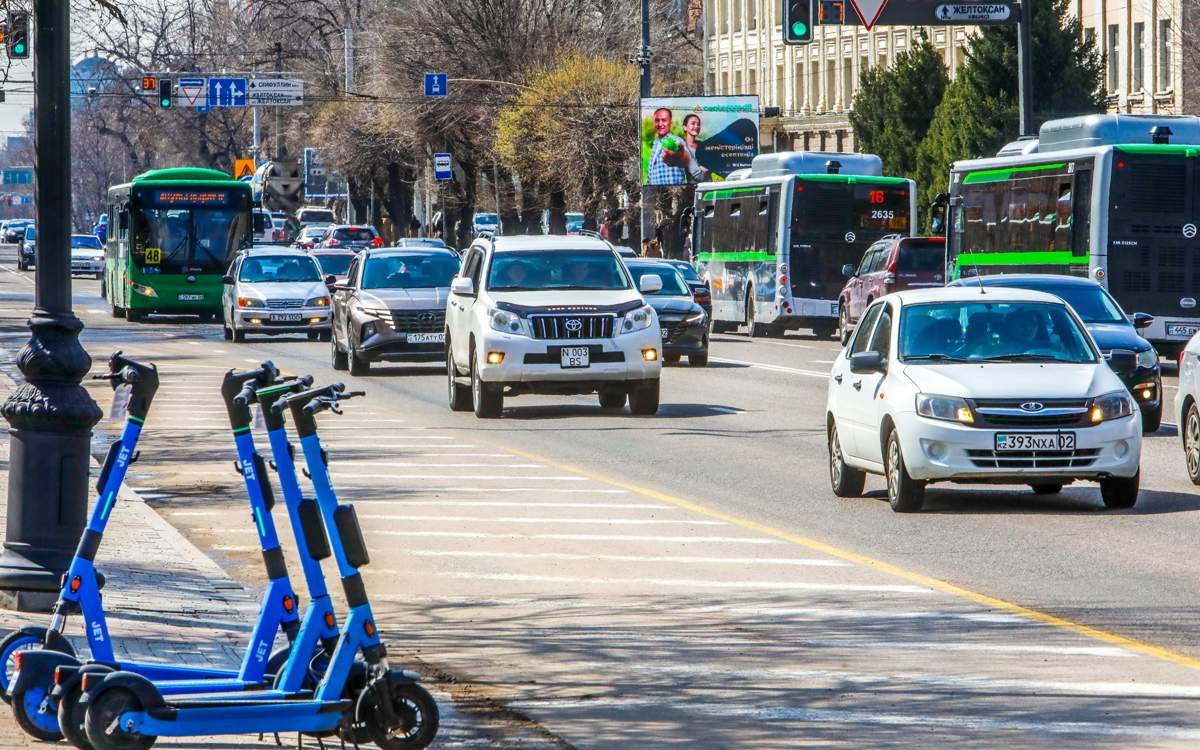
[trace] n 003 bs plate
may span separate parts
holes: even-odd
[[[585,368],[590,366],[590,355],[587,347],[563,347],[560,352],[562,368]]]

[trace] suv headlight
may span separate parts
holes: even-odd
[[[305,305],[307,307],[328,307],[330,304],[330,296],[320,296],[306,300]]]
[[[1137,366],[1141,368],[1152,368],[1158,364],[1158,352],[1152,347],[1148,349],[1137,353]]]
[[[685,318],[685,322],[691,325],[704,324],[706,317],[705,313],[702,310]]]
[[[920,393],[916,398],[916,410],[919,415],[934,419],[958,422],[964,424],[972,424],[974,420],[973,412],[965,400],[959,397],[936,395]]]
[[[1094,424],[1130,416],[1134,413],[1135,409],[1134,401],[1127,391],[1122,390],[1103,395],[1095,399],[1090,414],[1090,421]]]
[[[525,329],[524,324],[520,316],[512,312],[496,308],[490,308],[488,314],[490,327],[494,330],[506,333],[520,335],[525,335]]]
[[[639,331],[648,328],[652,325],[654,319],[653,308],[647,304],[628,313],[624,316],[619,333],[629,333]]]

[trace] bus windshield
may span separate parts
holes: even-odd
[[[132,257],[139,271],[150,274],[178,274],[221,273],[228,265],[228,258],[247,239],[249,214],[239,198],[245,198],[226,188],[174,189],[151,188],[142,195],[141,206],[135,211],[135,238]]]
[[[851,185],[843,182],[829,182],[798,179],[793,212],[797,224],[806,230],[844,232],[848,230],[908,234],[910,227],[910,199],[907,185],[864,183]]]

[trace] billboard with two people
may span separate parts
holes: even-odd
[[[641,99],[640,121],[642,185],[681,185],[723,179],[735,170],[749,167],[758,150],[759,114],[758,96],[715,96],[711,97],[670,97]]]

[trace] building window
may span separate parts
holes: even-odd
[[[1119,25],[1114,24],[1108,26],[1107,44],[1107,67],[1108,89],[1109,93],[1116,93],[1120,85],[1120,69],[1119,50],[1120,30]]]
[[[811,72],[807,80],[808,94],[806,104],[809,111],[815,111],[819,109],[820,105],[818,90],[820,75],[819,63],[814,60],[811,64]]]
[[[851,109],[854,91],[854,84],[853,67],[848,57],[843,64],[843,109],[847,110]]]
[[[1086,27],[1083,32],[1084,43],[1086,47],[1090,47],[1092,49],[1096,49],[1096,38],[1095,29],[1090,27]]]
[[[775,70],[776,85],[775,88],[775,105],[782,109],[787,106],[786,100],[785,81],[785,69],[783,65],[776,65]]]
[[[742,29],[742,0],[732,0],[731,6],[732,26],[733,33],[739,33]]]
[[[1144,58],[1145,24],[1141,22],[1133,23],[1132,52],[1132,92],[1144,92]]]
[[[753,30],[757,29],[757,0],[748,0],[747,9],[747,24],[748,30]]]
[[[836,67],[833,61],[827,61],[825,68],[826,74],[824,98],[825,104],[825,111],[836,111],[837,88]]]
[[[706,94],[711,95],[719,93],[716,89],[716,77],[713,71],[709,71],[706,75],[705,88]]]
[[[739,69],[733,72],[732,90],[731,93],[735,95],[743,94],[745,93],[742,89],[742,73]]]
[[[888,58],[886,54],[881,52],[877,58],[877,67],[886,70],[888,67]]]
[[[720,1],[720,21],[719,34],[730,34],[730,22],[733,0]]]
[[[1172,31],[1170,19],[1161,19],[1159,23],[1158,46],[1158,89],[1162,91],[1171,90],[1173,85],[1171,52],[1172,48]]]
[[[757,68],[751,68],[748,72],[748,80],[749,88],[746,94],[758,94],[757,81]]]

